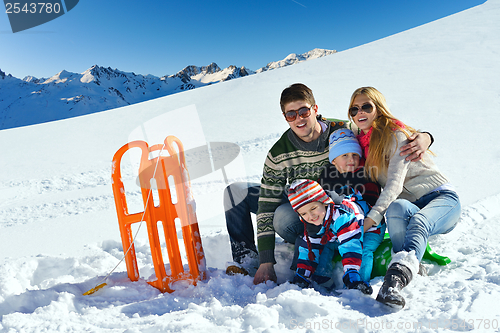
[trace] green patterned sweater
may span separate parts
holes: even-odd
[[[273,225],[274,212],[281,203],[286,186],[290,184],[297,179],[303,179],[318,180],[323,166],[329,163],[329,137],[332,132],[341,128],[350,127],[348,123],[341,121],[330,121],[323,118],[318,118],[327,126],[319,138],[309,143],[300,140],[291,129],[287,130],[273,146],[268,153],[265,161],[258,204],[257,219],[257,239],[260,263],[275,263],[274,253],[275,245],[275,231]]]

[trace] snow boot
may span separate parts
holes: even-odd
[[[405,301],[403,297],[400,292],[403,288],[408,285],[412,278],[412,274],[410,269],[403,265],[395,263],[390,266],[385,275],[383,284],[375,300],[392,307],[399,308],[403,308],[405,305]]]
[[[414,275],[416,275],[419,269],[419,263],[413,251],[409,252],[401,251],[394,256],[385,275],[383,284],[375,300],[392,307],[402,309],[405,305],[405,300],[399,292],[410,283]]]

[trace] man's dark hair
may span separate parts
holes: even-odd
[[[312,90],[305,85],[301,83],[295,83],[288,87],[283,90],[281,96],[280,101],[280,105],[283,113],[284,112],[286,104],[297,101],[304,101],[308,103],[312,106],[316,104],[312,91]]]

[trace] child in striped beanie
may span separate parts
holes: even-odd
[[[343,283],[350,289],[358,289],[367,294],[372,294],[372,289],[368,283],[361,280],[359,273],[362,255],[362,240],[363,232],[362,221],[364,217],[363,212],[359,206],[349,198],[345,198],[340,205],[336,205],[319,184],[312,180],[301,179],[293,182],[290,187],[288,197],[293,209],[297,212],[304,225],[304,236],[298,245],[299,254],[297,264],[297,268],[293,282],[303,287],[311,285],[311,280],[329,289],[334,287],[331,272],[332,261],[334,252],[331,247],[337,248],[341,256],[344,270]]]

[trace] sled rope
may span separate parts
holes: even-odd
[[[82,294],[85,296],[90,295],[107,285],[104,281],[110,276],[123,261],[133,245],[138,234],[144,221],[144,218],[149,201],[152,192],[151,188],[148,193],[147,199],[145,204],[143,213],[137,230],[129,247],[121,259],[111,271],[103,278],[98,282],[94,288],[93,288]],[[157,169],[160,159],[160,157],[165,147],[165,143],[164,143],[159,153],[153,173],[152,178],[155,178],[156,173]]]

